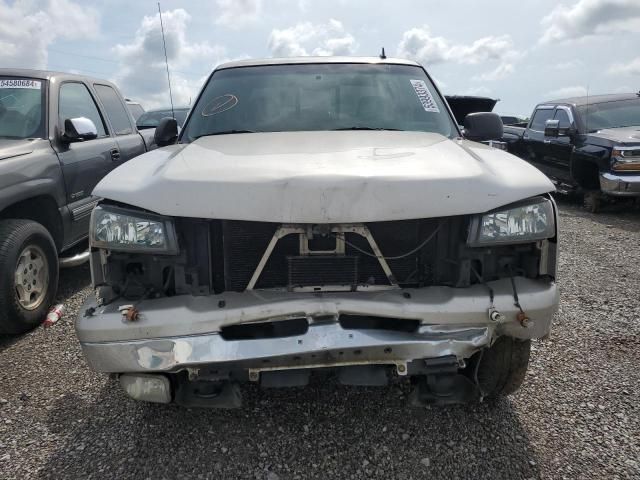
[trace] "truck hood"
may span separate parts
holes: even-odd
[[[600,130],[590,135],[606,139],[614,142],[627,143],[633,143],[635,144],[640,143],[640,126],[633,126],[629,127],[623,127]]]
[[[32,153],[34,150],[34,140],[24,139],[10,139],[0,138],[0,161],[9,158]]]
[[[288,223],[347,223],[435,217],[484,212],[528,197],[555,190],[552,183],[539,171],[527,163],[505,152],[480,144],[462,140],[452,140],[435,133],[378,131],[338,131],[334,132],[286,132],[239,134],[203,137],[190,144],[176,145],[147,153],[119,167],[101,181],[94,191],[95,195],[150,210],[164,215]]]

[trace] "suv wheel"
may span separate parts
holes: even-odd
[[[50,233],[41,224],[28,220],[0,220],[0,334],[15,334],[27,331],[35,327],[43,321],[47,311],[55,296],[58,280],[58,260],[56,247]]]
[[[525,377],[529,361],[531,340],[522,341],[508,337],[500,337],[492,346],[483,352],[477,374],[478,383],[484,396],[490,398],[509,395],[517,390],[521,385]]]
[[[599,212],[601,208],[602,204],[602,198],[600,192],[586,192],[584,195],[583,204],[585,209],[594,214]]]

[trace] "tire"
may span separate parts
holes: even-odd
[[[583,205],[585,209],[591,213],[595,214],[600,212],[601,207],[602,203],[601,198],[599,192],[588,192],[584,194]]]
[[[483,352],[477,372],[478,383],[483,395],[488,398],[495,398],[508,395],[516,391],[524,381],[529,361],[531,340],[522,341],[507,337],[500,337],[492,346]]]
[[[33,329],[43,321],[49,307],[55,298],[58,282],[58,259],[56,246],[50,234],[41,224],[28,220],[0,220],[0,334],[18,334]]]

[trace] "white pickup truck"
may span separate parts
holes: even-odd
[[[190,406],[239,407],[242,382],[258,382],[265,387],[304,386],[316,374],[329,372],[346,385],[382,385],[411,378],[415,387],[411,399],[415,404],[467,402],[512,393],[523,381],[529,360],[530,340],[548,335],[558,302],[556,282],[557,234],[553,184],[535,168],[507,153],[476,142],[502,137],[502,122],[493,112],[467,115],[463,139],[449,107],[425,70],[414,62],[396,59],[323,57],[237,61],[217,67],[204,86],[179,136],[175,120],[163,119],[156,131],[156,143],[165,146],[128,162],[101,181],[94,193],[104,199],[93,211],[90,236],[92,281],[97,293],[87,301],[76,322],[76,331],[89,365],[97,371],[118,374],[122,386],[133,399]]]

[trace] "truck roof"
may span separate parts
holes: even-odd
[[[240,67],[245,67],[269,65],[304,64],[341,63],[387,64],[419,66],[416,62],[404,59],[392,58],[368,57],[328,56],[308,56],[304,57],[273,58],[255,59],[246,59],[228,62],[217,66],[216,70],[226,69]]]
[[[549,104],[566,104],[576,106],[580,106],[616,101],[640,98],[640,92],[638,93],[633,93],[611,94],[587,96],[575,97],[553,100],[540,103],[538,106]]]
[[[81,79],[92,83],[97,82],[110,84],[108,85],[113,85],[113,83],[105,79],[92,77],[84,75],[78,74],[46,70],[12,68],[0,68],[0,76],[13,76],[46,80],[56,79],[61,81],[71,79]]]

